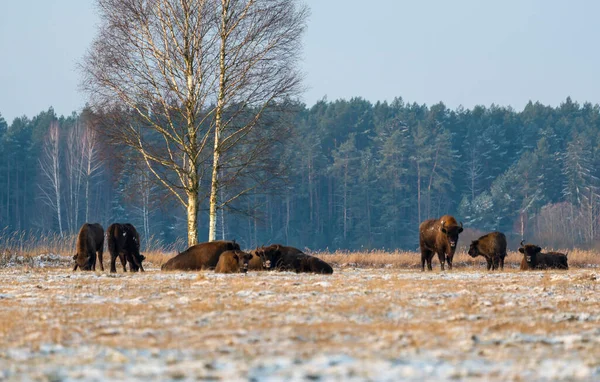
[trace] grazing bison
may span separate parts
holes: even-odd
[[[559,252],[554,252],[542,253],[539,246],[531,244],[525,244],[521,240],[521,246],[518,251],[524,254],[520,267],[521,270],[548,269],[568,269],[568,260],[567,255]]]
[[[231,251],[226,251],[220,254],[218,262],[215,268],[215,273],[247,273],[249,265],[249,261],[254,257],[252,254],[248,253],[238,250],[229,250]]]
[[[459,226],[455,218],[449,215],[445,215],[438,219],[430,219],[421,223],[419,227],[419,237],[421,253],[421,259],[422,271],[425,271],[425,263],[427,262],[428,270],[432,270],[431,262],[435,253],[437,253],[441,266],[443,272],[445,260],[447,261],[449,269],[452,270],[452,261],[456,248],[459,235],[463,230],[462,221]]]
[[[103,261],[104,230],[100,224],[96,223],[93,224],[85,223],[81,226],[77,239],[76,248],[76,254],[72,257],[75,261],[74,272],[78,267],[83,271],[95,270],[96,260],[96,253],[97,255],[101,270],[104,271]]]
[[[262,258],[266,268],[270,270],[289,271],[294,271],[297,273],[312,273],[333,274],[333,268],[326,262],[316,257],[308,255],[296,248],[287,246],[277,245],[272,245],[267,247],[263,247],[258,250],[259,256]]]
[[[219,257],[223,252],[233,250],[240,250],[240,246],[234,241],[213,241],[198,244],[190,247],[185,251],[168,260],[161,268],[163,270],[193,270],[214,269],[218,263]]]
[[[483,236],[476,240],[472,241],[468,253],[472,257],[482,256],[486,259],[487,265],[487,270],[496,270],[499,264],[501,270],[503,270],[504,264],[504,260],[507,254],[506,250],[507,244],[506,238],[504,234],[500,232],[492,232]]]
[[[116,259],[118,256],[123,268],[123,272],[126,272],[126,265],[129,261],[130,272],[134,272],[140,270],[144,272],[142,261],[146,258],[140,252],[140,242],[139,235],[134,226],[128,223],[123,224],[115,223],[109,226],[107,230],[107,243],[111,256],[111,263],[110,272],[116,273]]]

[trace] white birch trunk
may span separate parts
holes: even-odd
[[[221,219],[220,218],[221,224],[221,240],[225,240],[226,235],[225,222],[225,211],[222,207],[219,211],[220,211],[220,215]],[[220,193],[221,200],[225,199],[224,198],[223,195],[223,191],[221,188]]]
[[[42,188],[46,202],[55,212],[57,217],[59,228],[59,233],[62,238],[63,232],[61,208],[61,193],[60,170],[60,159],[59,130],[57,122],[52,122],[50,126],[45,144],[45,155],[44,160],[40,160],[41,169],[44,175],[48,180],[50,184],[50,189],[49,193],[46,189]]]
[[[229,0],[221,0],[222,5],[221,22],[221,31],[219,59],[219,71],[220,69],[217,105],[215,111],[215,127],[213,157],[213,165],[211,183],[210,203],[209,212],[209,236],[208,240],[212,241],[216,240],[216,229],[218,202],[219,180],[220,161],[221,157],[220,148],[220,144],[222,125],[222,115],[225,104],[225,89],[226,83],[225,74],[226,70],[225,53],[228,35],[227,32],[228,25],[227,24],[229,9]]]
[[[198,194],[193,192],[188,193],[187,211],[187,219],[188,241],[188,245],[192,246],[198,243],[198,224],[197,220],[198,212]]]

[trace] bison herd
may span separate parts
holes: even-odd
[[[455,218],[449,215],[445,215],[438,219],[430,219],[423,222],[419,227],[422,271],[425,271],[425,263],[427,263],[428,270],[432,270],[431,260],[437,252],[442,271],[445,263],[447,261],[449,269],[452,269],[452,260],[455,252],[459,234],[463,231],[462,223],[458,224]],[[500,232],[491,232],[471,242],[468,253],[472,257],[483,256],[486,260],[488,270],[503,269],[507,245],[506,236]],[[532,244],[525,244],[522,240],[518,251],[524,254],[520,268],[522,270],[547,269],[568,269],[567,255],[557,252],[542,253],[540,247]]]
[[[126,272],[126,263],[129,262],[130,266],[130,271],[135,272],[140,270],[143,271],[142,261],[146,258],[140,252],[140,242],[139,235],[133,225],[127,223],[125,224],[114,223],[109,226],[106,232],[106,237],[109,250],[111,257],[111,272],[116,272],[116,259],[118,256],[125,272]],[[76,248],[76,252],[72,259],[75,261],[74,272],[78,267],[82,270],[95,270],[96,264],[96,254],[100,266],[100,270],[104,271],[103,260],[104,232],[102,225],[96,223],[92,224],[84,223],[80,229],[77,237]]]
[[[162,271],[177,270],[185,271],[204,270],[214,270],[218,273],[245,273],[250,270],[259,271],[264,270],[269,271],[273,270],[328,274],[333,274],[333,268],[321,259],[309,255],[294,247],[279,245],[264,246],[245,253],[236,242],[223,240],[203,243],[194,245],[170,259],[162,267]],[[116,272],[116,258],[120,258],[124,273],[128,262],[130,272],[144,271],[142,263],[145,258],[140,252],[140,239],[134,225],[115,223],[109,226],[106,232],[106,239],[108,248],[111,255],[111,272]],[[102,225],[85,223],[80,229],[77,239],[76,248],[76,254],[72,257],[75,262],[74,271],[78,268],[87,271],[96,269],[96,259],[98,259],[100,270],[104,270],[103,261],[104,231]]]
[[[222,240],[197,244],[180,253],[166,262],[162,267],[162,271],[177,270],[183,271],[206,270],[213,270],[218,273],[245,273],[249,271],[293,271],[297,273],[333,274],[333,268],[323,260],[307,254],[296,248],[276,244],[260,247],[247,252],[243,251],[235,241]],[[446,263],[451,271],[459,236],[464,227],[451,215],[445,215],[438,219],[428,219],[419,225],[419,241],[421,253],[421,270],[432,270],[432,258],[437,254],[443,272]],[[145,271],[141,263],[146,259],[140,252],[140,239],[134,225],[115,223],[109,226],[106,232],[106,239],[111,258],[110,272],[116,272],[116,260],[118,256],[125,273],[128,262],[130,272]],[[97,257],[101,271],[104,270],[103,261],[104,231],[102,225],[84,223],[77,236],[76,253],[73,257],[75,264],[73,270],[95,270]],[[503,270],[507,244],[506,236],[500,232],[491,232],[471,242],[468,253],[473,258],[480,256],[486,259],[488,270]],[[522,241],[519,250],[523,255],[520,270],[549,269],[568,269],[567,255],[556,252],[543,253],[538,245],[526,244]]]

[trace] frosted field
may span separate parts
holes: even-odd
[[[249,380],[368,380],[385,381],[408,380],[600,380],[600,285],[598,269],[526,272],[513,270],[497,273],[461,268],[445,273],[422,273],[416,270],[335,268],[333,276],[265,272],[229,275],[177,272],[165,273],[148,263],[145,274],[72,273],[69,258],[47,256],[25,264],[13,264],[0,270],[0,380]]]

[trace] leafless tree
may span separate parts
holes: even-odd
[[[252,149],[245,160],[226,154],[242,143],[248,144],[252,131],[261,124],[261,119],[269,106],[293,94],[298,89],[299,77],[293,64],[298,52],[297,48],[306,17],[306,7],[298,6],[295,0],[97,0],[101,23],[99,32],[82,65],[84,89],[89,92],[92,109],[114,117],[106,130],[111,137],[137,151],[156,180],[172,194],[187,210],[188,244],[196,244],[198,239],[197,223],[200,200],[200,185],[206,171],[211,175],[210,200],[210,241],[215,239],[217,210],[248,190],[241,189],[225,201],[218,202],[218,190],[231,184],[218,178],[228,172],[230,179],[237,179],[236,170],[247,169],[248,160],[257,158],[264,148]],[[233,159],[234,166],[227,168],[224,158]],[[113,113],[117,109],[126,113]]]
[[[43,176],[47,181],[46,185],[39,184],[44,201],[56,214],[58,222],[60,235],[63,236],[61,200],[61,188],[60,133],[58,121],[53,121],[50,125],[47,136],[44,143],[44,152],[42,157],[39,161]]]
[[[134,192],[137,196],[133,204],[134,208],[139,214],[140,219],[142,223],[142,231],[145,238],[150,238],[150,217],[152,209],[156,206],[156,200],[154,199],[158,193],[156,189],[156,184],[151,181],[151,175],[147,168],[141,168],[134,176],[133,185]]]
[[[481,163],[481,159],[477,152],[476,148],[470,147],[467,150],[467,157],[466,161],[462,167],[467,180],[467,189],[470,195],[470,202],[472,203],[475,199],[475,198],[481,191],[479,184],[480,180],[484,173],[483,166]]]
[[[80,198],[84,163],[82,146],[81,142],[82,126],[78,117],[74,125],[70,127],[67,133],[67,140],[65,160],[65,177],[67,192],[66,198],[65,215],[65,219],[67,223],[67,228],[69,232],[75,232],[79,227]]]
[[[304,30],[308,9],[294,0],[220,0],[218,33],[219,41],[219,77],[215,115],[214,143],[209,214],[209,240],[216,240],[217,210],[243,193],[250,191],[257,184],[250,184],[249,188],[243,189],[228,200],[218,201],[219,190],[223,182],[219,180],[224,153],[237,146],[239,142],[247,138],[260,124],[261,119],[268,108],[297,93],[300,89],[301,76],[295,66],[298,57],[300,40]],[[239,161],[233,174],[238,174],[248,167],[253,160]],[[257,144],[255,152],[262,152],[261,147]],[[246,158],[253,158],[253,153],[246,153]],[[232,110],[229,116],[225,116],[226,109]]]
[[[85,209],[85,221],[89,222],[90,192],[90,188],[95,177],[99,176],[102,172],[104,164],[99,154],[99,143],[98,132],[93,127],[86,123],[82,136],[81,134],[80,142],[82,149],[82,154],[83,174],[85,185],[85,198],[86,202]]]

